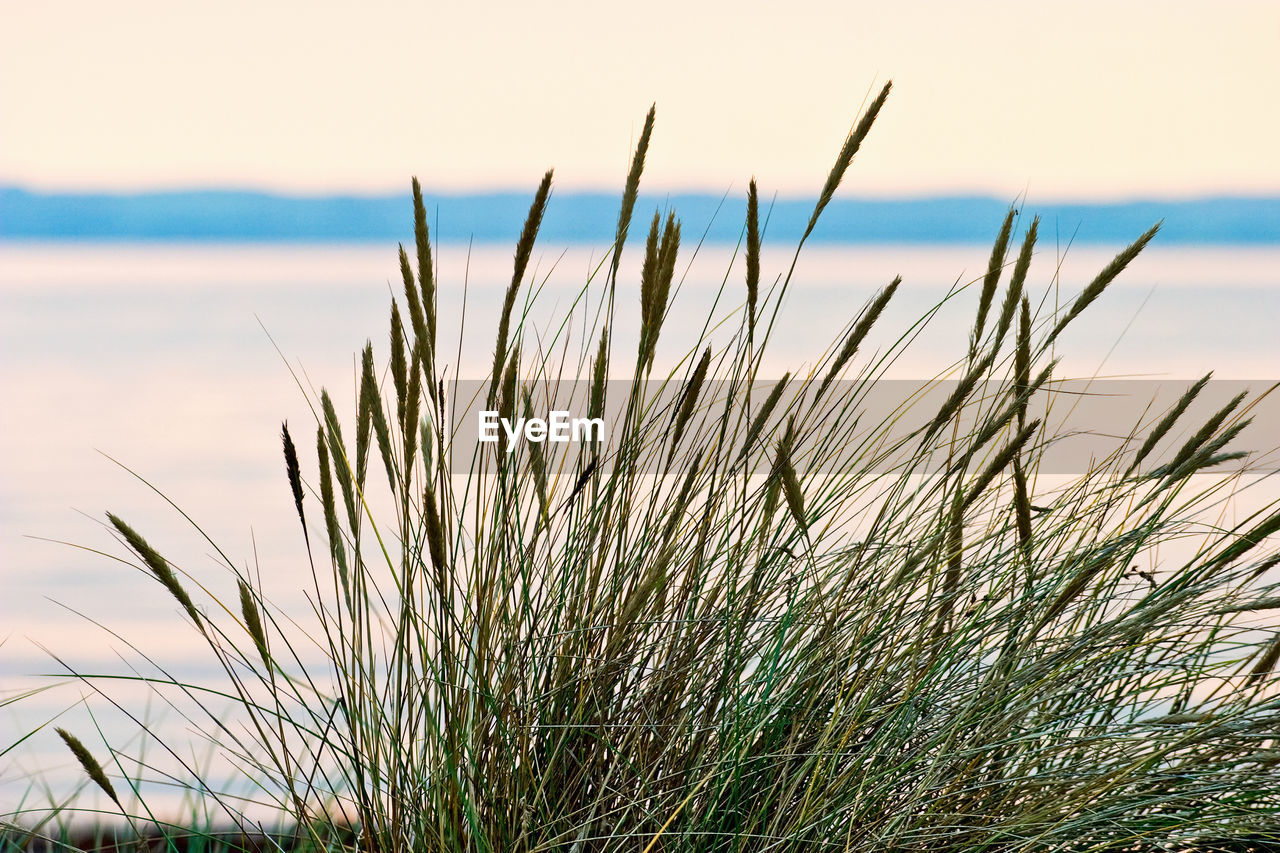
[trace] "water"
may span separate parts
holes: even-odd
[[[0,414],[0,689],[7,693],[51,681],[35,675],[63,671],[54,654],[79,671],[122,671],[136,656],[107,627],[183,677],[199,678],[211,672],[197,635],[182,624],[173,605],[150,577],[87,548],[123,555],[103,524],[106,508],[126,518],[176,563],[229,602],[235,590],[207,543],[162,498],[109,458],[131,468],[183,508],[238,565],[259,566],[267,594],[288,612],[305,612],[306,565],[279,454],[279,424],[287,419],[306,449],[315,420],[277,347],[302,382],[331,387],[341,412],[351,411],[356,351],[370,338],[384,358],[387,308],[399,276],[394,252],[382,246],[47,245],[0,245],[0,374],[7,403]],[[1214,368],[1219,378],[1262,379],[1280,377],[1280,248],[1154,248],[1145,253],[1080,324],[1062,337],[1063,375],[1192,378]],[[989,247],[816,247],[800,260],[763,375],[811,364],[874,290],[901,273],[905,285],[864,352],[887,344],[958,282],[967,283],[984,269]],[[441,358],[465,378],[484,376],[492,352],[494,323],[510,273],[510,248],[447,245],[439,249]],[[727,247],[704,248],[689,269],[663,333],[659,360],[668,364],[695,343],[727,272],[729,278],[716,310],[722,316],[742,303],[742,269]],[[963,353],[976,295],[970,290],[946,307],[891,373],[904,378],[929,377]],[[537,256],[534,279],[544,285],[545,308],[530,315],[550,346],[549,316],[568,308],[601,259],[601,250],[579,247]],[[47,730],[0,760],[0,802],[14,802],[40,773],[59,791],[78,778],[56,738]],[[1062,262],[1047,248],[1033,265],[1030,288],[1046,307],[1067,302],[1112,255],[1111,249],[1073,249]],[[0,750],[46,720],[74,707],[90,688],[73,682],[20,705],[0,709]],[[567,354],[573,360],[593,343],[583,337],[600,291],[598,282],[570,325]],[[625,310],[635,300],[635,252],[627,256],[618,297]],[[111,735],[135,736],[138,726],[107,710],[100,719]],[[784,273],[791,256],[783,249],[765,255],[764,282]],[[81,731],[93,731],[82,708],[60,717]],[[619,322],[618,353],[635,328]],[[466,332],[460,347],[455,336],[465,303]]]

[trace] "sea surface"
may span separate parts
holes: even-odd
[[[370,339],[380,363],[385,359],[390,300],[400,290],[396,253],[386,246],[26,243],[0,243],[0,596],[0,700],[32,687],[59,685],[33,698],[0,708],[0,752],[51,719],[92,734],[95,719],[111,737],[136,738],[139,727],[66,672],[128,672],[142,651],[180,677],[198,679],[213,672],[196,636],[153,580],[119,559],[125,555],[104,524],[107,509],[125,518],[177,564],[226,600],[234,591],[208,543],[174,507],[189,515],[232,559],[261,573],[267,594],[288,612],[310,610],[302,592],[309,580],[279,450],[280,425],[287,420],[306,446],[316,423],[302,389],[331,388],[341,412],[350,412],[358,350]],[[1212,369],[1218,379],[1280,379],[1280,247],[1155,247],[1143,254],[1060,342],[1060,376],[1193,379]],[[963,355],[977,295],[970,283],[985,270],[989,248],[981,245],[821,246],[805,251],[794,269],[773,332],[762,376],[811,366],[875,290],[901,274],[905,283],[863,352],[887,349],[905,329],[952,294],[888,373],[901,379],[934,377]],[[482,378],[492,354],[495,324],[513,263],[509,246],[448,244],[437,247],[441,359],[454,377]],[[538,250],[521,296],[539,293],[526,322],[523,347],[563,352],[572,364],[592,346],[603,282],[601,246]],[[685,251],[680,285],[659,346],[659,367],[671,367],[701,340],[708,315],[725,322],[708,334],[724,337],[744,299],[743,264],[730,245]],[[80,779],[50,727],[0,758],[0,812],[63,797]],[[1104,266],[1118,247],[1049,247],[1038,253],[1027,286],[1042,318],[1066,303]],[[635,313],[639,261],[633,248],[625,257],[616,295],[620,318]],[[788,247],[766,246],[763,281],[779,289],[793,259]],[[633,353],[634,323],[619,319],[616,353]],[[154,702],[140,712],[161,720],[165,708]],[[168,730],[191,740],[180,720]],[[198,761],[200,742],[185,748]]]

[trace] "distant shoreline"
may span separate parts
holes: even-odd
[[[294,196],[253,191],[193,190],[135,193],[52,193],[0,187],[0,241],[308,243],[364,243],[408,240],[408,193],[364,196]],[[1158,220],[1165,220],[1159,241],[1163,245],[1280,245],[1280,197],[1223,196],[1177,200],[1150,199],[1120,202],[1029,202],[1021,208],[1026,223],[1032,214],[1041,216],[1041,234],[1078,245],[1126,243]],[[895,199],[837,198],[827,208],[810,242],[830,244],[945,244],[990,243],[1009,204],[995,197],[949,196]],[[514,243],[528,209],[529,194],[515,192],[428,195],[433,237],[442,242]],[[673,208],[684,222],[685,242],[737,243],[744,219],[745,199],[700,193],[641,195],[630,230],[641,239],[654,210]],[[541,239],[557,243],[610,243],[614,236],[619,198],[613,193],[567,191],[553,194],[541,231]],[[794,242],[802,234],[814,204],[811,198],[784,198],[773,201],[767,212],[765,241]]]

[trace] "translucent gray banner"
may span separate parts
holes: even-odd
[[[669,473],[668,457],[676,468],[695,453],[767,469],[789,424],[793,422],[792,456],[797,468],[814,471],[857,465],[869,471],[887,471],[911,462],[923,472],[951,462],[978,444],[977,460],[1000,450],[1018,432],[1018,392],[1010,383],[978,382],[959,396],[960,380],[835,381],[823,390],[821,380],[755,380],[748,391],[745,381],[707,380],[688,406],[684,381],[606,381],[600,407],[593,411],[588,381],[532,381],[520,383],[504,419],[501,388],[491,398],[489,381],[460,380],[446,386],[452,471],[492,472],[499,457],[537,452],[550,470],[585,453],[606,462],[624,451],[655,473]],[[1124,467],[1135,459],[1155,427],[1195,383],[1189,380],[1072,380],[1050,380],[1025,396],[1026,420],[1042,422],[1025,448],[1041,474],[1078,475],[1106,462]],[[1215,456],[1243,450],[1248,455],[1217,461],[1209,471],[1276,471],[1280,461],[1280,394],[1272,381],[1214,380],[1207,382],[1160,441],[1149,448],[1137,470],[1149,473],[1174,460],[1185,443],[1231,402],[1244,395],[1218,425],[1219,431],[1248,422]],[[960,396],[956,415],[935,426],[937,416]]]

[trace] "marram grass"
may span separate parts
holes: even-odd
[[[1134,431],[1135,452],[1115,454],[1059,489],[1037,491],[1039,462],[1052,437],[1028,411],[1028,399],[1052,385],[1052,348],[1157,232],[1140,235],[1059,314],[1031,310],[1037,222],[1029,224],[1005,284],[1018,224],[1013,212],[1000,224],[954,393],[931,412],[905,403],[899,415],[916,423],[888,469],[877,441],[890,427],[859,421],[861,400],[903,344],[865,355],[863,345],[901,281],[888,282],[813,366],[772,384],[757,374],[793,272],[762,288],[759,191],[750,183],[740,306],[725,337],[672,344],[661,337],[681,241],[674,211],[651,218],[639,282],[619,278],[655,116],[650,111],[627,178],[608,270],[586,290],[600,305],[574,362],[565,325],[537,337],[518,307],[539,224],[550,200],[551,172],[536,190],[496,329],[487,398],[504,416],[533,410],[531,390],[554,379],[583,383],[582,405],[595,416],[629,375],[620,426],[603,445],[460,448],[451,439],[436,337],[454,318],[437,316],[437,282],[421,189],[413,182],[415,253],[400,249],[403,305],[392,305],[385,367],[373,346],[361,353],[355,421],[345,421],[326,392],[317,400],[314,455],[301,454],[286,426],[281,500],[292,499],[300,522],[299,555],[315,568],[313,618],[278,612],[240,568],[202,588],[240,599],[192,598],[164,557],[162,530],[147,540],[114,515],[113,528],[180,606],[227,675],[215,688],[236,701],[232,720],[209,715],[203,733],[249,783],[240,790],[192,775],[173,780],[206,806],[195,839],[217,844],[398,851],[1132,850],[1231,849],[1280,841],[1279,638],[1257,625],[1278,610],[1275,506],[1229,530],[1204,527],[1197,514],[1222,494],[1195,478],[1234,453],[1240,402],[1188,427],[1201,380],[1162,418]],[[94,782],[128,813],[130,831],[175,848],[195,842],[137,796],[116,798],[111,774],[73,734],[59,732]],[[887,85],[853,129],[821,191],[807,239],[885,103]],[[614,342],[614,318],[637,310],[641,336],[634,357]],[[245,813],[271,805],[286,829],[265,834]],[[1195,536],[1200,543],[1185,560],[1161,557],[1162,547]],[[674,406],[649,407],[647,387],[679,388]],[[190,685],[161,679],[153,689],[217,698]],[[1191,437],[1169,457],[1156,448],[1174,429]],[[310,643],[328,658],[319,671],[300,664]],[[117,759],[121,748],[98,742],[92,750]]]

